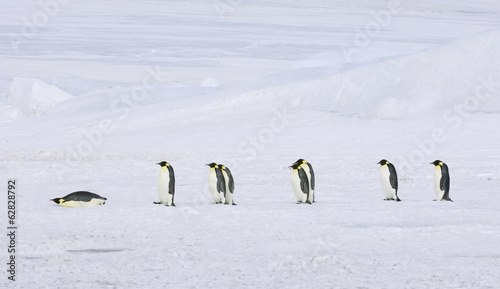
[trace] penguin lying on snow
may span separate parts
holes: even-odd
[[[167,161],[163,161],[157,164],[161,166],[160,173],[158,181],[158,188],[159,202],[153,202],[156,204],[163,204],[167,206],[175,206],[174,200],[175,188],[175,180],[174,171],[171,165]]]
[[[384,159],[377,163],[381,165],[380,169],[380,173],[382,188],[385,194],[386,198],[385,200],[390,200],[401,201],[397,195],[398,185],[398,181],[397,174],[395,168],[391,163]]]
[[[436,161],[429,163],[435,165],[434,184],[435,190],[437,197],[437,201],[453,201],[449,198],[450,180],[448,166],[440,160],[434,160]]]
[[[98,195],[87,191],[78,191],[69,194],[61,198],[55,198],[50,200],[65,207],[82,207],[91,206],[104,205],[107,198]]]

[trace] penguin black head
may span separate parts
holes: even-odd
[[[205,164],[208,166],[212,168],[214,168],[218,165],[215,163],[211,163],[209,164]]]
[[[300,166],[300,164],[295,163],[291,166],[289,166],[289,168],[296,169],[298,169]]]
[[[429,163],[432,164],[436,166],[442,165],[443,163],[443,162],[439,160],[434,160],[436,161]]]
[[[379,162],[378,163],[378,164],[383,165],[387,165],[389,162],[387,160],[383,159]]]
[[[168,162],[164,161],[161,162],[156,164],[159,165],[162,167],[168,166],[169,165]]]
[[[56,198],[49,200],[52,201],[56,203],[57,204],[59,204],[63,202],[64,200],[60,198]]]

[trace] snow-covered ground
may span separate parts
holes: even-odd
[[[500,280],[500,160],[498,124],[500,120],[500,5],[495,1],[344,1],[244,0],[182,1],[168,0],[38,1],[18,0],[2,6],[0,24],[3,40],[0,46],[0,175],[18,180],[17,211],[17,282],[8,281],[5,264],[2,283],[10,288],[497,288]],[[312,162],[316,175],[316,204],[295,205],[288,166],[300,157]],[[211,161],[230,166],[235,178],[235,206],[213,205],[208,190],[208,166]],[[154,205],[159,167],[155,164],[166,159],[173,167],[176,175],[176,208]],[[66,209],[48,200],[79,190],[88,190],[109,198],[104,206]],[[386,157],[398,169],[400,202],[384,202],[377,162]],[[450,167],[452,202],[434,202],[433,166],[428,164],[438,158]],[[7,225],[7,201],[0,211]],[[0,241],[6,249],[9,241],[5,233]],[[1,255],[4,265],[9,257],[6,251]]]

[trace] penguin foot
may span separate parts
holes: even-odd
[[[155,204],[162,204],[162,202],[152,202]]]
[[[237,204],[233,202],[232,205],[234,206],[238,205]]]

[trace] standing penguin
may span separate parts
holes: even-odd
[[[434,160],[436,161],[429,163],[435,165],[434,184],[435,190],[437,197],[437,201],[453,201],[449,198],[450,180],[448,166],[440,160]]]
[[[157,164],[161,166],[160,173],[158,181],[158,189],[159,201],[153,203],[158,204],[163,204],[167,206],[175,206],[174,200],[175,188],[175,180],[174,171],[171,165],[167,161],[163,161]]]
[[[395,168],[391,163],[384,159],[377,163],[381,165],[380,170],[380,174],[383,192],[385,193],[386,199],[384,200],[390,200],[401,201],[397,195],[398,185],[398,181],[397,174]]]
[[[223,175],[222,170],[216,163],[211,163],[206,165],[210,167],[208,182],[209,180],[209,190],[213,199],[215,204],[219,204],[220,203],[224,204],[226,201],[226,187],[225,180]]]
[[[220,167],[225,181],[225,189],[226,193],[225,204],[233,205],[237,205],[235,204],[233,199],[234,187],[234,180],[231,172],[228,167],[225,166],[221,164],[217,165]]]
[[[305,170],[302,165],[295,163],[289,167],[293,169],[291,179],[293,191],[295,196],[297,200],[297,204],[304,203],[312,204],[310,197],[310,186],[307,174]]]
[[[307,176],[309,183],[309,194],[308,201],[311,203],[315,202],[315,197],[314,193],[315,187],[315,178],[314,171],[311,164],[303,159],[299,159],[292,165],[301,165],[301,166],[304,170]]]

